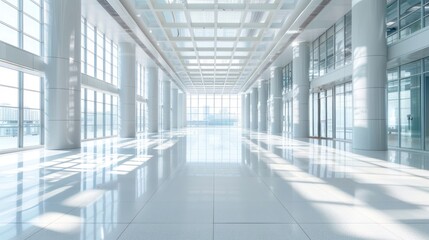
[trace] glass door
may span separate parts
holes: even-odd
[[[429,73],[427,73],[424,75],[425,85],[425,93],[424,91],[425,99],[425,104],[424,108],[425,112],[425,149],[428,150],[429,150],[429,101]]]

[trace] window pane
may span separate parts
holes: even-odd
[[[32,38],[25,35],[24,36],[24,44],[23,49],[32,53],[36,55],[40,55],[41,47],[41,43],[38,41]]]
[[[32,91],[24,90],[24,94],[23,98],[24,98],[23,104],[24,108],[40,109],[40,94],[41,93]]]
[[[2,22],[7,25],[15,29],[17,29],[19,28],[18,19],[18,9],[2,1],[0,1],[0,9],[2,10],[0,16],[0,22]]]
[[[0,106],[17,107],[18,107],[18,89],[9,87],[0,86]]]
[[[401,139],[401,147],[419,149],[421,148],[421,97],[420,76],[415,76],[409,78],[401,79],[400,103]]]
[[[23,133],[24,137],[23,141],[24,143],[24,147],[29,146],[40,145],[41,124],[40,119],[40,110],[28,109],[24,109],[23,114],[24,112],[23,121],[24,119],[23,129]]]
[[[24,20],[23,27],[24,33],[34,38],[39,40],[40,38],[40,23],[26,15],[24,15],[23,20]]]
[[[12,45],[18,47],[18,31],[12,28],[0,23],[0,41],[2,41],[4,42]]]
[[[4,107],[0,99],[0,150],[9,149],[18,147],[18,108]],[[1,87],[0,89],[0,93],[3,93]]]
[[[40,22],[40,6],[39,6],[32,1],[30,0],[23,0],[23,2],[24,12],[34,18],[38,21]]]
[[[24,89],[38,91],[40,91],[40,85],[41,79],[40,77],[29,74],[24,73]]]
[[[8,86],[13,87],[18,87],[18,71],[1,67],[0,68],[0,85]]]

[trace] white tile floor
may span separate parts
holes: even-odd
[[[41,149],[9,154],[0,155],[0,239],[39,239],[44,240],[93,239],[145,239],[180,240],[229,239],[233,240],[320,239],[354,239],[358,240],[377,239],[429,239],[429,154],[392,150],[385,152],[350,152],[350,145],[341,142],[310,140],[299,141],[262,134],[245,132],[232,128],[192,128],[150,136],[141,136],[137,139],[108,139],[83,143],[83,149],[68,151],[46,151]]]

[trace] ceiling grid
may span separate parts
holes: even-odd
[[[124,0],[131,3],[143,24],[150,31],[150,35],[159,46],[176,71],[187,91],[191,93],[202,93],[231,94],[238,93],[243,85],[251,76],[266,54],[270,52],[270,47],[274,42],[280,29],[296,5],[299,0]]]

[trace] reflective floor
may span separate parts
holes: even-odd
[[[82,149],[71,151],[46,151],[41,149],[9,154],[0,155],[0,239],[61,239],[160,239],[165,240],[244,239],[248,240],[307,239],[346,240],[391,239],[429,239],[429,154],[395,151],[370,153],[364,152],[351,152],[349,144],[339,142],[311,140],[301,141],[227,128],[190,128],[152,136],[141,136],[137,139],[113,139],[85,142]]]

